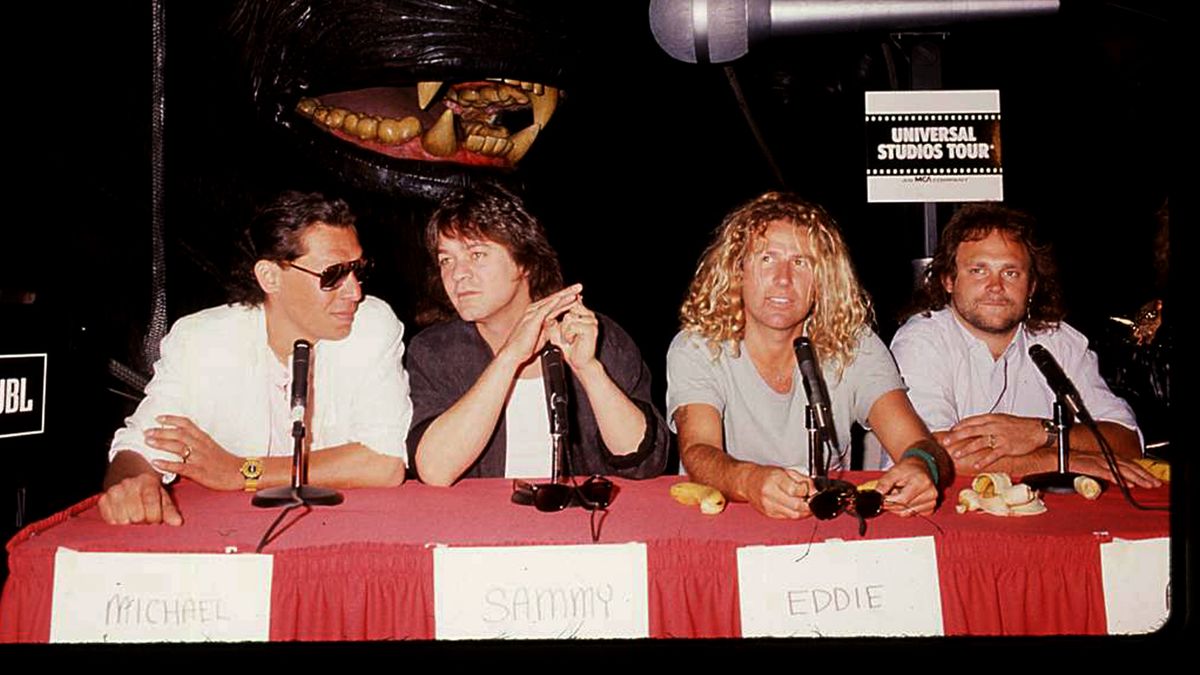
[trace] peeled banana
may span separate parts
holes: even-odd
[[[1045,512],[1047,508],[1036,492],[1024,483],[1012,484],[1010,477],[1004,473],[984,473],[975,477],[972,482],[972,488],[962,490],[958,497],[957,512],[981,511],[1000,516],[1020,516],[1035,515]]]
[[[678,503],[685,505],[699,505],[702,514],[713,515],[723,512],[726,502],[724,495],[718,490],[707,485],[691,482],[681,482],[670,486],[670,494]]]

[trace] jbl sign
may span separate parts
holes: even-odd
[[[9,355],[0,354],[0,438],[40,433],[44,432],[47,354],[31,354]]]

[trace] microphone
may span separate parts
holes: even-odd
[[[1029,347],[1028,354],[1042,374],[1055,395],[1062,401],[1079,420],[1090,426],[1095,424],[1085,407],[1080,395],[1070,379],[1061,368],[1052,354],[1041,345],[1036,344]]]
[[[952,3],[923,0],[860,0],[853,2],[842,0],[652,0],[649,11],[651,30],[660,47],[675,59],[691,63],[721,63],[735,60],[746,54],[750,46],[778,36],[849,32],[879,29],[893,30],[1007,18],[1015,16],[1056,13],[1059,7],[1059,0],[962,0]]]
[[[291,485],[259,490],[251,500],[252,505],[259,507],[310,505],[337,505],[345,498],[336,490],[307,484],[307,467],[308,458],[304,443],[306,410],[308,403],[308,388],[312,343],[303,339],[298,339],[293,343],[292,366],[291,408],[293,447],[292,480]],[[270,540],[265,536],[258,547],[259,551]],[[275,528],[274,524],[268,534]]]
[[[827,388],[808,337],[797,337],[793,344],[805,391],[812,410],[815,423],[823,438],[827,440],[840,455],[840,451],[830,405],[830,399]]]
[[[561,350],[554,345],[548,344],[541,351],[540,358],[548,412],[549,416],[552,445],[552,480],[558,482],[560,475],[564,475],[564,465],[568,427],[568,400],[565,367]]]
[[[553,345],[547,345],[542,351],[540,357],[547,404],[550,420],[550,431],[552,435],[565,435],[567,431],[567,389],[565,373],[565,367],[561,350]]]
[[[303,339],[299,339],[294,342],[292,358],[292,383],[290,404],[291,408],[291,418],[294,423],[304,423],[308,401],[308,391],[309,369],[311,349],[311,343]]]

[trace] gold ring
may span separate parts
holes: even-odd
[[[185,444],[185,448],[184,452],[182,456],[182,460],[185,464],[192,453],[190,445]]]
[[[991,448],[995,448],[995,438],[994,434],[989,434],[988,439],[988,447]]]

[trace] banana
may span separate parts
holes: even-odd
[[[1023,483],[1018,483],[1002,491],[1000,495],[1007,506],[1014,507],[1025,505],[1033,501],[1037,498],[1037,494],[1027,485]]]
[[[1047,508],[1042,500],[1035,499],[1027,503],[1015,506],[1009,506],[1007,515],[1016,516],[1022,516],[1037,515],[1045,512]]]
[[[971,489],[962,489],[958,496],[958,503],[956,506],[956,512],[961,514],[970,511],[980,510],[983,508],[982,501],[978,493]]]
[[[998,516],[1022,516],[1035,515],[1045,512],[1047,508],[1037,492],[1024,483],[1012,484],[1010,477],[1004,473],[984,473],[975,477],[972,482],[972,488],[962,490],[959,494],[955,512],[983,511]]]
[[[1160,480],[1166,482],[1170,482],[1170,464],[1161,460],[1149,458],[1139,458],[1134,460],[1139,465]]]
[[[1097,480],[1089,476],[1080,475],[1074,479],[1073,484],[1076,492],[1087,499],[1092,500],[1097,499],[1100,495],[1102,491],[1100,484]]]
[[[670,486],[670,494],[678,503],[685,505],[699,505],[702,514],[713,515],[723,512],[726,502],[724,495],[716,489],[706,485],[690,482],[681,482]]]
[[[1002,493],[1012,486],[1011,478],[1005,473],[981,473],[974,478],[972,482],[972,489],[979,493],[981,497],[988,498]]]

